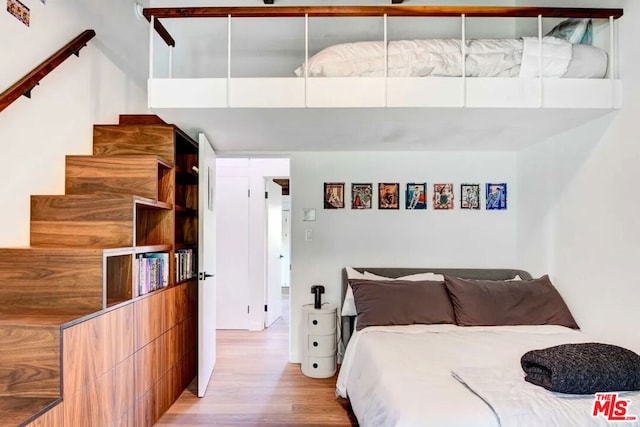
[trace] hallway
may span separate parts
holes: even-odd
[[[260,332],[229,330],[219,330],[217,342],[218,350],[217,363],[205,398],[196,397],[195,382],[186,390],[155,426],[161,427],[226,426],[344,426],[357,425],[344,400],[335,398],[335,377],[326,379],[312,379],[302,375],[299,364],[288,364],[289,300],[287,293],[283,295],[283,315],[271,327]]]

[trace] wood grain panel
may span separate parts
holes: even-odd
[[[171,125],[95,125],[93,133],[93,155],[107,155],[112,156],[149,154],[156,155],[173,164],[175,161],[174,137],[175,127]]]
[[[176,320],[177,324],[181,323],[190,315],[189,298],[189,282],[184,282],[176,287],[175,301],[176,315]]]
[[[99,324],[102,329],[101,332],[104,358],[103,365],[105,371],[111,369],[132,356],[135,351],[135,332],[133,304],[129,304],[109,312],[102,316]]]
[[[62,349],[63,373],[63,396],[67,399],[70,395],[80,394],[83,389],[87,387],[95,389],[97,380],[104,372],[102,353],[103,349],[103,342],[100,325],[100,316],[74,325],[68,328],[63,329],[63,345]],[[66,408],[65,413],[72,409]],[[76,401],[73,405],[80,405]]]
[[[110,305],[122,302],[133,298],[133,255],[119,255],[117,256],[110,256],[106,258],[107,267],[106,276],[107,304]]]
[[[113,425],[119,420],[126,416],[128,411],[133,410],[133,402],[135,402],[134,389],[134,366],[133,357],[131,356],[99,376],[83,384],[68,390],[65,385],[65,399],[68,408],[65,415],[65,421],[71,425],[84,425],[107,426]],[[103,359],[102,363],[108,364],[109,359],[114,360],[113,355]]]
[[[6,319],[0,327],[0,347],[2,351],[0,358],[0,396],[50,397],[55,398],[60,397],[60,325],[28,325],[16,323],[12,324]]]
[[[38,221],[110,221],[121,222],[133,220],[133,210],[134,198],[130,195],[105,194],[89,195],[31,195],[31,220]]]
[[[154,410],[154,417],[155,421],[159,420],[164,413],[168,410],[173,402],[171,399],[171,377],[170,372],[166,372],[162,377],[155,387],[156,399],[156,404]]]
[[[135,357],[131,356],[116,366],[113,371],[113,388],[110,394],[113,401],[114,420],[119,420],[130,417],[134,414],[136,398],[135,391],[135,385],[133,380],[135,377]],[[134,425],[132,423],[128,425]]]
[[[166,330],[166,325],[165,318],[162,311],[164,307],[165,291],[157,291],[134,302],[134,312],[136,328],[136,350],[140,349],[159,336]]]
[[[175,204],[175,199],[174,195],[175,191],[175,170],[172,168],[166,168],[161,165],[158,170],[158,200],[171,204]]]
[[[6,397],[0,396],[0,425],[5,426],[17,426],[27,421],[37,414],[56,402],[59,399],[28,397]],[[57,423],[59,420],[60,409],[52,411],[47,411],[43,416],[26,425],[28,427],[61,427],[62,423]]]
[[[446,6],[289,6],[271,6],[269,7],[192,7],[170,8],[144,8],[144,14],[148,19],[152,16],[160,18],[209,17],[226,17],[230,14],[234,17],[303,17],[307,13],[310,17],[379,16],[387,15],[392,16],[460,16],[464,14],[468,17],[535,17],[542,15],[547,17],[604,18],[611,16],[615,18],[622,17],[623,9],[582,8],[540,7]]]
[[[133,407],[125,413],[114,425],[116,427],[131,427],[136,426],[136,417],[135,406],[131,406]]]
[[[113,248],[133,246],[133,226],[131,222],[93,221],[67,221],[63,222],[41,221],[31,221],[30,244],[35,247],[43,247],[58,248],[62,247],[75,248],[79,247],[90,248]]]
[[[165,289],[164,307],[163,308],[164,316],[166,323],[166,330],[169,331],[177,324],[177,312],[176,301],[177,289],[180,287],[174,286]]]
[[[64,423],[64,402],[60,402],[51,408],[32,422],[28,423],[25,427],[63,427]]]
[[[136,210],[136,246],[161,245],[165,245],[173,243],[174,229],[173,212],[169,210],[149,207],[138,203]]]
[[[130,194],[154,200],[158,200],[158,156],[66,156],[65,194]]]
[[[189,213],[184,213],[176,212],[175,237],[175,242],[185,245],[196,245],[198,234],[198,222],[197,218]]]
[[[26,311],[50,310],[54,308],[70,311],[89,313],[102,308],[102,250],[21,248],[22,249],[0,249],[0,311]]]
[[[164,354],[163,341],[162,336],[154,340],[138,351],[135,356],[135,363],[136,375],[135,379],[136,387],[136,395],[139,396],[149,391],[162,377],[166,362],[162,362],[168,357]]]
[[[136,411],[136,427],[149,427],[153,426],[156,420],[154,419],[155,395],[151,389],[141,397],[138,400]]]
[[[167,123],[156,115],[150,114],[142,114],[138,115],[130,114],[120,114],[118,123],[121,125],[166,125]]]
[[[84,387],[79,387],[68,392],[65,384],[64,403],[65,401],[64,414],[64,420],[65,426],[98,426],[109,425],[104,423],[106,417],[104,413],[106,409],[110,409],[110,402],[106,401],[99,393],[102,385],[105,380],[109,383],[108,375],[107,378],[97,377]]]

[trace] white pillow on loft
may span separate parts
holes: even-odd
[[[419,273],[395,278],[391,278],[374,274],[367,271],[361,273],[350,267],[345,267],[347,274],[347,279],[349,280],[353,279],[374,280],[400,280],[417,281],[428,280],[439,281],[444,280],[444,276],[439,274],[429,273]],[[356,316],[357,314],[352,288],[348,284],[344,301],[342,306],[341,315],[344,316]]]

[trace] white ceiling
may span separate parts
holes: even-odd
[[[361,150],[382,151],[437,150],[518,150],[543,140],[550,136],[575,127],[601,116],[615,113],[610,110],[516,109],[425,109],[409,108],[405,109],[379,108],[357,109],[230,109],[165,109],[154,111],[167,122],[176,124],[188,133],[204,132],[219,153],[232,152],[255,153],[304,151],[357,151]]]

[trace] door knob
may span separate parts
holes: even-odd
[[[199,272],[199,279],[201,280],[205,280],[207,278],[215,276],[213,274],[209,274],[205,272],[201,272],[200,274]]]

